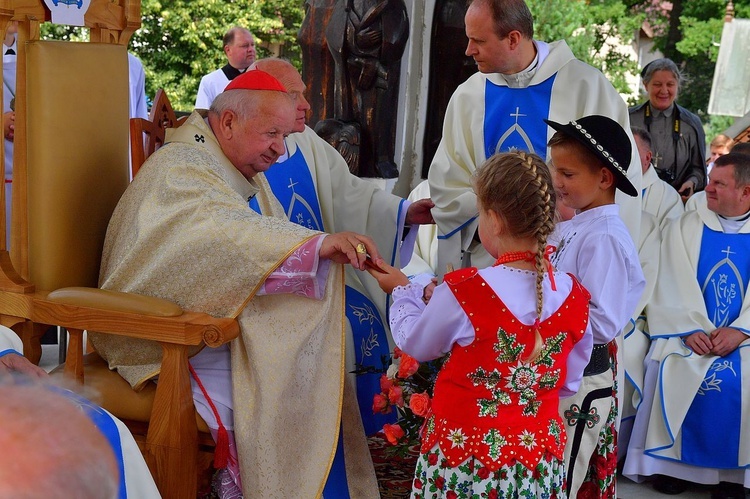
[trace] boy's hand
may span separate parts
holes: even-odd
[[[366,269],[377,281],[382,290],[390,295],[395,287],[408,285],[410,282],[406,275],[398,269],[387,264],[381,259],[373,260],[374,265],[378,267],[377,269],[368,267]]]

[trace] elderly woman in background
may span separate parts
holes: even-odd
[[[695,192],[704,188],[706,183],[705,152],[705,136],[700,119],[694,114],[675,102],[684,78],[675,63],[671,59],[663,58],[652,61],[643,68],[641,75],[649,100],[629,110],[631,125],[643,127],[651,133],[653,152],[653,163],[660,177],[677,189],[684,201]]]

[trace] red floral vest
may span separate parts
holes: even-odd
[[[566,435],[559,413],[559,388],[565,381],[567,356],[574,344],[582,338],[588,321],[589,294],[573,277],[574,287],[559,309],[539,325],[544,347],[537,359],[531,363],[524,362],[534,347],[533,328],[519,322],[473,267],[448,274],[444,278],[475,328],[475,340],[465,348],[455,344],[436,381],[431,416],[427,421],[421,449],[423,453],[438,445],[452,467],[458,466],[472,455],[492,472],[517,460],[530,469],[534,469],[546,451],[563,460]]]

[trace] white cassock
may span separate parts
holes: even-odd
[[[645,359],[651,343],[648,331],[648,324],[644,309],[651,300],[656,284],[660,259],[661,231],[656,218],[651,213],[642,212],[640,239],[638,246],[638,254],[646,284],[632,321],[623,331],[622,342],[622,349],[624,368],[624,378],[620,411],[621,422],[618,437],[618,457],[624,456],[632,427],[635,414],[642,400],[643,383],[645,371]]]
[[[145,90],[145,72],[142,63],[137,57],[128,52],[129,82],[129,112],[130,118],[139,118],[148,119],[148,109]]]
[[[437,275],[437,250],[438,246],[437,237],[437,228],[435,224],[419,226],[418,231],[411,260],[401,270],[408,276],[415,276],[421,274],[426,274]],[[428,180],[422,180],[412,191],[408,197],[408,201],[417,201],[417,200],[430,197],[430,192]]]
[[[709,333],[718,327],[726,326],[738,329],[748,335],[750,323],[750,301],[746,295],[750,266],[750,222],[724,222],[732,230],[725,230],[718,216],[702,204],[667,226],[663,236],[658,282],[652,301],[646,308],[652,344],[647,360],[642,404],[637,413],[624,468],[624,475],[637,481],[656,473],[707,484],[725,481],[750,485],[750,474],[745,470],[750,464],[750,392],[746,381],[750,375],[750,341],[744,341],[735,351],[724,357],[694,354],[683,342],[684,337],[698,331]]]
[[[656,218],[660,228],[663,228],[666,223],[670,220],[678,218],[685,210],[682,200],[678,192],[669,184],[660,179],[653,166],[650,166],[643,175],[642,207],[645,212],[652,214]]]
[[[126,479],[120,482],[118,498],[148,499],[161,497],[154,481],[139,449],[131,433],[121,421],[102,408],[97,407],[74,393],[61,388],[55,388],[56,392],[67,397],[75,405],[87,408],[86,412],[111,444],[121,473]],[[4,326],[0,326],[0,356],[12,352],[22,354],[23,346],[21,341],[15,332]],[[91,416],[92,411],[97,417]]]
[[[694,194],[689,198],[685,204],[685,211],[696,210],[700,205],[706,206],[706,195],[705,191],[701,191]]]
[[[641,188],[641,168],[636,146],[632,137],[627,106],[620,95],[600,71],[576,59],[563,40],[549,44],[535,41],[539,59],[536,67],[516,75],[485,74],[478,72],[457,88],[450,100],[445,116],[442,139],[432,163],[428,177],[432,198],[436,205],[433,213],[438,229],[439,246],[437,271],[441,276],[446,270],[446,264],[450,263],[456,268],[467,266],[487,267],[494,261],[474,238],[478,222],[476,199],[471,183],[471,175],[491,155],[514,148],[534,152],[544,158],[548,157],[546,144],[554,131],[543,122],[544,118],[563,123],[593,114],[610,117],[621,125],[631,140],[632,152],[628,178],[640,194]],[[631,197],[618,192],[615,201],[622,207],[621,214],[633,240],[638,240],[641,208],[640,197]]]

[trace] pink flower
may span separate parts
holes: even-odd
[[[372,409],[373,413],[381,413],[385,414],[390,413],[392,409],[389,405],[387,396],[383,393],[380,393],[373,396],[373,404]]]
[[[382,374],[380,380],[380,387],[382,392],[387,392],[394,383],[395,382],[391,379],[385,374]]]
[[[431,404],[431,400],[426,391],[421,393],[416,393],[411,395],[409,402],[409,407],[416,416],[426,417],[429,413]]]
[[[390,388],[388,395],[388,399],[391,404],[400,407],[404,407],[403,391],[400,386],[395,385]]]
[[[406,354],[402,353],[402,357],[400,363],[398,373],[399,378],[405,379],[411,376],[416,373],[419,368],[419,362],[412,357]]]
[[[404,430],[397,424],[385,424],[383,427],[383,431],[388,441],[392,445],[396,445],[405,435]]]
[[[393,359],[398,359],[400,358],[402,354],[402,350],[398,347],[395,347],[394,349],[393,356],[392,354]]]

